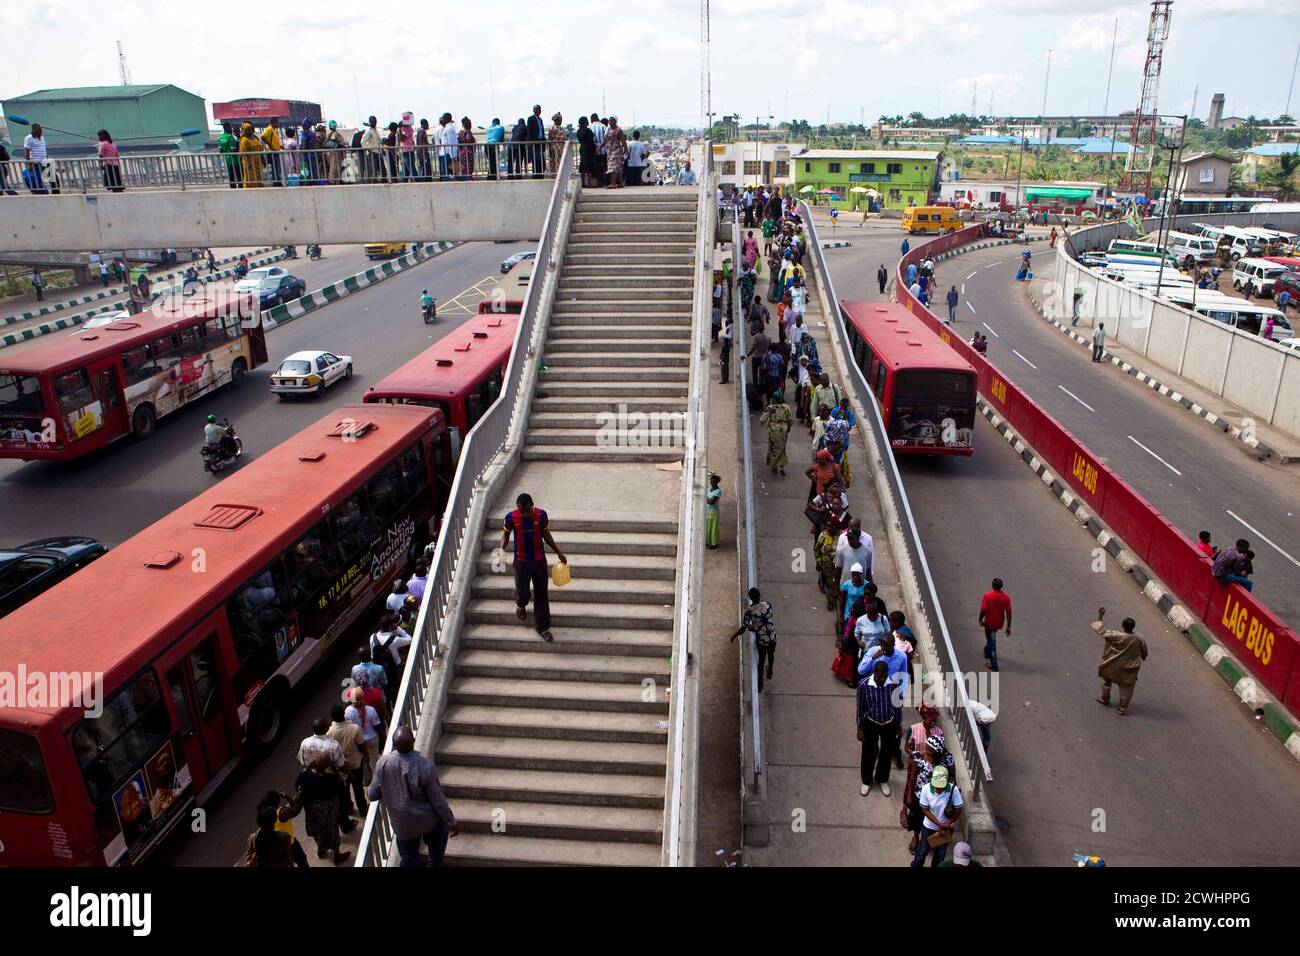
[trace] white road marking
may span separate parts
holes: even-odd
[[[980,323],[992,334],[996,337],[1000,338],[1000,335],[990,326],[985,322]]]
[[[968,280],[972,278],[976,274],[978,270],[976,270],[970,273],[966,278]]]
[[[1019,352],[1013,348],[1013,353],[1028,365],[1036,370],[1038,367]]]
[[[960,291],[963,296],[964,296],[966,291],[965,288],[965,283],[963,283]]]
[[[972,304],[968,301],[965,303],[973,314],[977,314],[975,309]]]
[[[1058,388],[1077,402],[1082,405],[1090,411],[1095,413],[1095,409],[1072,392],[1064,387],[1058,384]]]
[[[1176,474],[1182,477],[1182,472],[1170,464],[1145,445],[1129,434],[1128,438],[1137,445]]]
[[[1276,550],[1292,563],[1300,568],[1300,561],[1285,551],[1261,532],[1248,523],[1233,511],[1227,509],[1227,513],[1253,533]]]
[[[982,268],[986,269],[992,268],[1001,264],[1001,260],[988,264]]]

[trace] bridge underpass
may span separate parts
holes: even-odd
[[[377,183],[249,189],[132,190],[121,193],[69,193],[7,197],[0,205],[0,253],[115,250],[145,248],[211,248],[248,245],[343,244],[386,240],[461,241],[530,240],[541,234],[554,179],[536,179]]]

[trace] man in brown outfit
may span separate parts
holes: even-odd
[[[1097,672],[1102,680],[1101,694],[1095,699],[1105,706],[1109,706],[1112,683],[1119,685],[1119,697],[1117,714],[1123,716],[1131,700],[1140,667],[1149,654],[1144,640],[1134,633],[1135,621],[1131,618],[1126,618],[1121,622],[1122,630],[1107,629],[1103,623],[1106,608],[1100,607],[1098,613],[1098,618],[1091,626],[1094,632],[1101,636],[1105,643],[1102,660]]]

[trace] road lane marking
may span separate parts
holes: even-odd
[[[977,314],[976,310],[970,302],[966,301],[965,303],[973,314]]]
[[[1128,435],[1129,440],[1145,451],[1176,474],[1182,477],[1182,472],[1173,466],[1141,442],[1136,439],[1132,435]]]
[[[1013,353],[1028,365],[1036,370],[1038,367],[1019,352],[1013,348]]]
[[[965,288],[965,283],[963,283],[960,290],[962,295],[964,296],[966,291]]]
[[[1000,338],[1000,335],[990,326],[985,322],[980,323],[992,334],[996,337]]]
[[[992,268],[1001,264],[1001,260],[997,261],[998,262],[990,263],[982,268],[986,269]]]
[[[968,280],[972,278],[976,274],[978,270],[975,270],[970,273],[966,278]]]
[[[1082,405],[1090,411],[1095,413],[1095,409],[1072,392],[1064,387],[1058,384],[1058,388],[1077,402]]]
[[[1285,551],[1261,532],[1248,523],[1233,511],[1227,509],[1227,513],[1253,533],[1276,550],[1288,560],[1299,568],[1300,566],[1300,561]]]

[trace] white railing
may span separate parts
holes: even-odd
[[[569,177],[560,176],[553,190],[535,260],[533,277],[526,294],[501,395],[465,437],[430,569],[429,584],[423,599],[388,730],[385,753],[392,749],[393,732],[403,724],[415,733],[440,661],[439,641],[463,596],[455,592],[457,562],[462,558],[475,561],[478,540],[466,540],[478,481],[505,445],[522,398],[521,389],[526,364],[535,358],[530,347],[541,306],[546,277],[553,264],[553,242],[564,204]],[[387,866],[393,858],[396,844],[391,823],[383,803],[371,802],[362,832],[356,866]],[[562,168],[570,168],[570,147],[566,145]]]
[[[893,503],[907,559],[913,569],[920,612],[945,657],[944,661],[956,690],[956,702],[944,698],[941,704],[957,734],[961,754],[971,781],[972,797],[978,797],[983,784],[993,779],[966,689],[962,671],[953,646],[906,492],[893,455],[879,407],[865,378],[855,362],[829,268],[808,205],[803,203],[804,217],[817,274],[828,306],[827,325],[839,342],[841,353],[846,358],[845,385],[852,390],[860,422],[868,424],[880,452],[877,461]]]
[[[695,291],[692,320],[689,407],[683,464],[679,562],[675,600],[676,615],[671,684],[669,776],[666,785],[664,864],[670,867],[694,864],[682,850],[694,845],[694,756],[688,768],[688,725],[697,718],[689,699],[688,674],[701,632],[703,591],[700,582],[703,552],[703,503],[702,461],[707,440],[708,344],[704,334],[712,319],[712,265],[717,213],[713,195],[711,151],[706,144],[704,169],[700,171],[695,249]],[[697,641],[690,639],[695,629]]]

